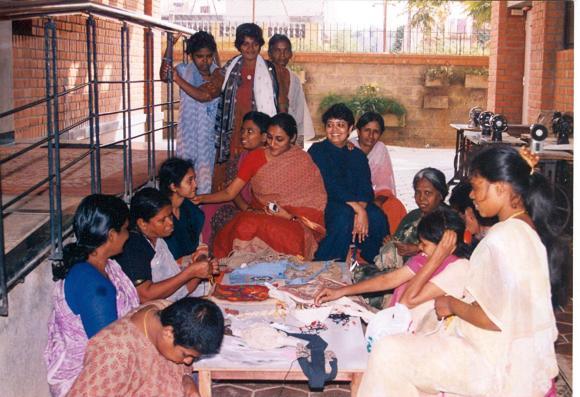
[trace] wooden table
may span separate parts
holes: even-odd
[[[471,126],[467,124],[455,123],[449,124],[456,132],[456,138],[454,162],[454,175],[448,182],[449,186],[454,185],[467,178],[468,174],[469,156],[472,145],[478,145],[496,143],[491,141],[491,137],[482,137],[480,128]],[[503,141],[499,143],[518,145],[524,145],[525,142],[504,132],[502,136]],[[513,124],[508,126],[508,129],[517,130],[529,130],[529,125]]]
[[[220,354],[210,358],[202,360],[194,364],[194,369],[199,375],[199,390],[202,397],[212,397],[212,380],[279,381],[308,381],[303,373],[298,362],[296,361],[295,348],[282,348],[268,351],[268,355],[281,358],[262,363],[250,365],[237,361],[231,357],[224,357]],[[334,322],[328,318],[324,321],[328,328],[318,334],[328,343],[327,351],[333,351],[338,359],[338,372],[335,381],[346,381],[351,382],[351,393],[353,397],[356,395],[363,373],[366,368],[368,355],[365,345],[364,336],[360,319],[356,317],[351,317],[351,324],[345,327]],[[219,301],[218,304],[222,310],[236,308],[249,313],[259,311],[264,312],[263,307],[255,304],[233,303]],[[285,322],[279,317],[272,320],[278,322]],[[275,306],[275,300],[270,300]]]
[[[199,374],[199,390],[202,397],[212,397],[212,380],[281,381],[308,381],[296,360],[291,366],[292,360],[283,360],[274,363],[248,366],[242,363],[225,360],[218,355],[216,357],[202,360],[195,364],[195,369]],[[319,334],[328,344],[327,350],[331,350],[336,354],[338,361],[338,372],[335,381],[346,381],[351,382],[351,395],[355,397],[367,363],[368,353],[366,352],[360,319],[356,318],[356,326],[346,331],[327,318],[328,329]]]

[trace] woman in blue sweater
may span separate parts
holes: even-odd
[[[309,153],[321,172],[329,200],[325,212],[326,236],[321,242],[315,256],[315,260],[323,260],[336,259],[344,261],[351,243],[356,244],[363,259],[370,263],[378,253],[383,239],[388,233],[388,222],[382,211],[375,205],[370,170],[366,156],[360,149],[347,147],[348,138],[354,124],[354,115],[346,105],[339,103],[326,110],[322,118],[326,131],[327,139],[311,146]]]

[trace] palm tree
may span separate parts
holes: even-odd
[[[448,12],[448,4],[449,0],[408,0],[408,7],[410,15],[410,23],[413,28],[418,26],[422,27],[424,31],[430,31],[434,25],[440,22],[442,17],[445,17]]]
[[[482,28],[485,24],[490,22],[491,18],[491,0],[464,0],[463,2],[466,11],[468,15],[472,17],[474,24],[475,28]]]

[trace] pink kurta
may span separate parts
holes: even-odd
[[[396,191],[395,182],[391,159],[386,146],[380,141],[375,144],[373,148],[367,156],[371,172],[371,178],[373,186],[373,190],[375,193],[385,190],[390,190],[396,197]],[[361,148],[356,137],[350,140],[357,148]]]

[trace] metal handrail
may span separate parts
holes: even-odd
[[[110,18],[145,27],[155,28],[171,32],[182,32],[190,35],[195,33],[196,30],[189,29],[183,26],[161,20],[150,16],[138,14],[111,6],[84,1],[76,1],[72,0],[62,4],[46,3],[32,4],[25,2],[8,6],[0,6],[0,20],[18,20],[49,16],[58,16],[82,14],[91,14],[95,16]]]
[[[167,153],[172,156],[174,148],[174,129],[177,124],[173,117],[173,107],[180,100],[174,100],[172,78],[170,73],[167,86],[167,100],[155,104],[154,85],[162,80],[155,79],[153,68],[154,50],[152,29],[160,29],[167,33],[167,41],[172,44],[174,32],[193,34],[194,30],[147,16],[100,4],[84,1],[76,1],[65,4],[43,3],[29,3],[0,7],[0,20],[13,20],[49,17],[44,26],[45,66],[45,97],[1,113],[0,118],[11,116],[32,107],[46,104],[47,132],[46,136],[0,160],[1,166],[46,143],[48,152],[48,176],[14,197],[3,205],[0,186],[0,290],[0,315],[8,315],[8,291],[22,278],[36,267],[48,254],[52,260],[59,260],[62,256],[63,238],[71,234],[71,230],[63,216],[61,204],[61,174],[88,157],[91,173],[91,192],[101,192],[100,150],[122,144],[124,189],[120,194],[127,200],[134,190],[132,175],[132,140],[148,135],[148,145],[147,184],[151,181],[156,171],[155,154],[155,133],[166,129],[168,138]],[[3,216],[6,209],[28,196],[39,188],[49,184],[50,239],[48,247],[31,261],[17,263],[17,267],[11,267],[13,274],[6,275],[7,265],[4,244]],[[50,16],[87,15],[86,28],[86,46],[88,82],[59,92],[57,86],[57,28]],[[122,75],[121,80],[101,81],[98,75],[98,61],[101,55],[97,50],[95,17],[112,19],[122,24],[120,31]],[[59,98],[88,87],[88,116],[64,128],[59,127]],[[127,23],[144,27],[146,38],[145,58],[146,68],[145,79],[131,81],[130,76],[130,38]],[[89,133],[88,150],[61,167],[60,161],[60,139],[63,134],[88,122]],[[112,143],[100,143],[100,116],[123,114],[123,138]],[[99,112],[99,84],[121,84],[122,106],[116,110]],[[132,135],[131,114],[135,111],[143,111],[146,116],[145,132]],[[131,108],[131,84],[144,84],[145,105]],[[155,128],[155,109],[160,106],[168,106],[168,122],[161,127]],[[172,51],[168,56],[172,61]]]

